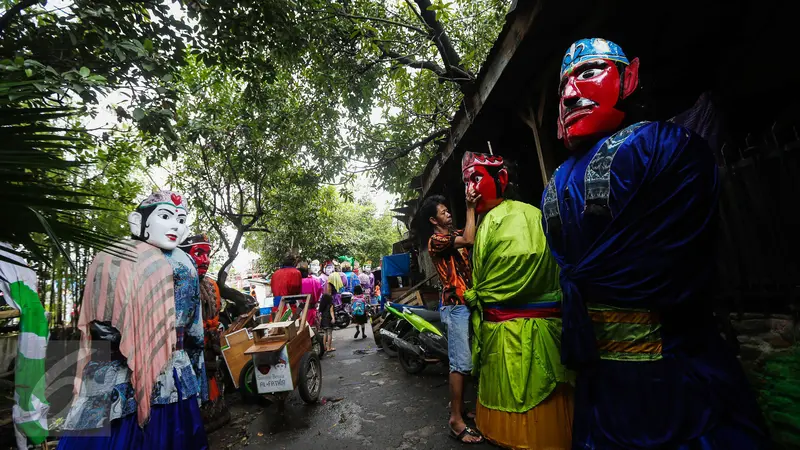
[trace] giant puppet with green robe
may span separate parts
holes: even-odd
[[[476,210],[482,217],[476,236],[473,251],[473,288],[465,292],[465,296],[472,309],[474,370],[479,371],[479,388],[476,418],[477,426],[488,440],[505,448],[570,448],[572,429],[572,394],[573,375],[561,364],[561,297],[558,266],[550,254],[541,223],[541,212],[531,205],[504,198],[508,184],[508,174],[502,158],[497,156],[467,152],[462,161],[462,176],[466,185],[481,195]]]

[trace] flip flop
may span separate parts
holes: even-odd
[[[451,427],[450,430],[449,437],[465,445],[472,445],[483,444],[485,441],[484,437],[477,431],[470,428],[471,427],[466,426],[463,431],[457,434]],[[479,440],[475,441],[465,441],[462,439],[467,435],[480,438]]]

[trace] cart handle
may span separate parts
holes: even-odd
[[[305,299],[304,306],[300,317],[301,321],[300,325],[299,330],[301,330],[306,326],[307,322],[307,318],[308,310],[310,302],[311,294],[304,294],[302,295],[296,295],[282,296],[279,304],[277,314],[276,312],[276,317],[279,318],[284,314],[286,306],[288,299],[292,304],[298,300]]]

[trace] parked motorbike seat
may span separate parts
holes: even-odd
[[[429,322],[439,322],[441,319],[439,311],[432,311],[425,309],[413,309],[412,312],[417,315]]]
[[[402,312],[403,308],[409,308],[414,310],[415,311],[421,309],[427,309],[423,306],[417,305],[406,305],[398,303],[390,302],[389,301],[389,305],[395,309]]]

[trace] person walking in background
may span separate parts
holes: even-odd
[[[347,311],[352,314],[352,305],[353,291],[354,287],[360,284],[360,282],[357,275],[353,272],[351,264],[349,261],[343,261],[341,265],[342,273],[341,272],[344,287],[341,293],[341,301]]]
[[[354,272],[349,262],[346,261],[342,263],[343,279],[345,283],[345,291],[350,293],[354,293],[355,286],[359,286],[360,284],[359,276]]]
[[[332,336],[334,320],[334,314],[333,297],[329,292],[322,295],[319,305],[320,321],[320,327],[323,333],[323,344],[327,352],[331,352],[336,350],[332,345]]]
[[[480,433],[467,426],[462,415],[465,378],[473,369],[469,338],[470,314],[464,297],[465,293],[472,286],[472,277],[467,248],[472,246],[475,237],[476,203],[481,196],[471,189],[467,194],[467,204],[466,225],[463,231],[454,230],[452,217],[445,203],[445,197],[437,195],[425,199],[416,220],[418,236],[427,243],[428,251],[437,270],[442,286],[440,302],[442,322],[447,325],[448,354],[450,374],[449,379],[451,407],[449,422],[449,435],[464,444],[477,444],[485,441]]]
[[[271,287],[274,298],[274,306],[276,311],[282,296],[297,295],[301,293],[303,277],[300,272],[296,267],[296,256],[290,252],[286,254],[283,260],[281,268],[274,272],[271,278]],[[293,312],[297,308],[292,305]]]
[[[310,295],[307,323],[313,327],[317,325],[317,306],[322,293],[322,288],[320,285],[319,279],[310,272],[309,264],[304,261],[299,263],[297,267],[302,277],[301,288],[300,295]]]
[[[324,265],[323,270],[320,276],[319,275],[320,280],[320,284],[322,289],[323,294],[326,293],[329,276],[334,273],[334,266],[332,261],[327,261]]]
[[[533,206],[506,198],[509,179],[503,158],[496,156],[466,152],[462,161],[462,176],[467,187],[481,194],[475,211],[483,216],[473,246],[473,287],[464,294],[472,310],[473,338],[473,359],[479,378],[476,424],[487,439],[505,448],[566,450],[571,448],[574,374],[564,368],[560,359],[561,333],[561,294],[558,266],[549,251],[541,223],[541,212]]]
[[[362,339],[366,338],[365,325],[368,321],[367,304],[361,285],[358,285],[354,287],[352,307],[353,321],[356,325],[357,330],[355,334],[354,339],[358,338],[360,332]]]
[[[377,314],[378,298],[374,296],[373,291],[375,282],[375,278],[371,271],[371,261],[366,261],[360,274],[359,275],[359,280],[363,290],[365,298],[372,311],[373,314]]]
[[[338,277],[341,284],[338,291],[332,293],[334,300],[334,305],[342,305],[342,296],[343,288],[347,283],[347,278],[342,271],[342,267],[340,262],[338,260],[334,260],[334,273],[330,276],[334,277]]]

